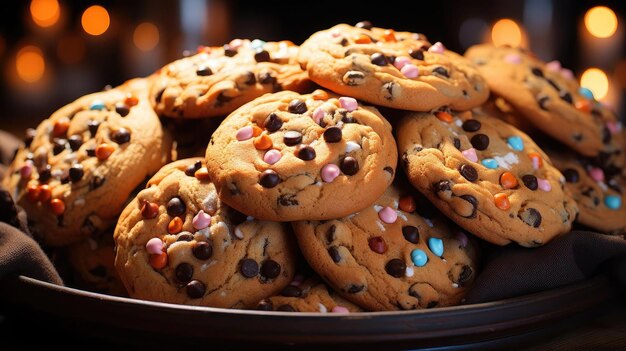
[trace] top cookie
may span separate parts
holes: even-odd
[[[36,130],[28,130],[24,148],[20,149],[4,180],[5,187],[11,191],[14,198],[27,212],[37,234],[49,246],[62,246],[77,242],[110,226],[118,216],[132,191],[148,176],[157,171],[170,157],[171,139],[164,131],[148,100],[148,81],[144,79],[134,79],[114,89],[85,96],[61,108],[40,124]]]
[[[169,64],[158,71],[150,95],[155,111],[160,115],[175,118],[202,118],[226,115],[242,105],[264,94],[284,90],[290,90],[303,92],[310,91],[310,82],[305,72],[294,62],[298,47],[289,41],[273,42],[266,42],[257,39],[252,41],[236,39],[221,47],[201,47],[196,55],[184,58]]]
[[[530,247],[543,245],[556,236],[568,232],[578,212],[578,208],[570,193],[564,189],[565,179],[542,150],[524,133],[498,119],[473,112],[453,113],[438,111],[433,113],[413,113],[406,116],[398,125],[398,143],[404,167],[412,184],[434,203],[439,209],[465,229],[494,244],[505,245],[512,241],[524,246]]]
[[[227,117],[214,133],[206,151],[207,169],[224,202],[242,212],[260,219],[281,221],[333,219],[353,213],[367,206],[379,196],[392,181],[397,161],[397,151],[389,122],[382,117],[375,108],[366,106],[349,97],[338,97],[318,89],[313,94],[303,95],[293,92],[283,92],[265,95],[245,105]]]
[[[616,115],[594,99],[592,92],[579,86],[571,71],[563,68],[556,60],[546,64],[524,49],[507,47],[496,47],[489,45],[478,45],[468,49],[465,56],[474,62],[487,81],[492,93],[502,97],[516,110],[543,132],[565,144],[585,156],[595,156],[601,153],[613,154],[623,148],[623,139],[620,132],[621,126]]]
[[[428,111],[444,106],[459,110],[465,110],[479,105],[488,98],[489,93],[486,83],[472,64],[461,56],[444,48],[441,43],[430,44],[423,35],[367,26],[359,28],[344,24],[340,24],[328,29],[315,33],[302,44],[298,59],[313,81],[337,93],[352,96],[367,102],[389,107],[417,111]]]

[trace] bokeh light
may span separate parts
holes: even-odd
[[[84,58],[86,50],[86,46],[84,40],[80,36],[71,34],[65,36],[60,39],[57,45],[57,55],[62,62],[66,64],[75,64],[80,62]]]
[[[587,11],[584,17],[585,28],[594,36],[600,38],[607,38],[612,36],[617,31],[618,21],[616,15],[610,8],[602,6],[596,6]]]
[[[59,4],[57,0],[32,0],[30,4],[30,11],[33,22],[37,25],[41,27],[49,27],[57,23],[60,17],[60,13],[61,13]]]
[[[601,70],[597,68],[590,68],[585,70],[580,79],[580,85],[591,90],[594,96],[598,101],[606,97],[609,90],[609,81],[606,73]]]
[[[492,41],[495,46],[509,45],[513,47],[517,47],[522,45],[522,31],[519,25],[514,21],[510,19],[499,19],[493,26],[491,34]]]
[[[16,59],[16,70],[19,78],[28,83],[33,83],[39,81],[43,76],[45,72],[45,62],[42,51],[36,46],[29,45],[22,48],[18,53]]]
[[[85,32],[91,35],[96,36],[100,35],[107,31],[109,27],[110,23],[110,19],[108,11],[104,7],[97,5],[93,5],[85,10],[82,15],[81,22],[83,28]]]
[[[624,59],[617,63],[617,64],[615,68],[615,77],[618,84],[624,89],[626,89],[626,59]]]
[[[136,47],[142,51],[149,51],[153,49],[158,45],[160,37],[159,35],[159,31],[156,25],[148,22],[143,22],[136,27],[133,34],[133,41]]]

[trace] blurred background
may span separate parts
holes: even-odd
[[[2,74],[0,85],[0,128],[21,135],[23,128],[35,125],[63,105],[85,94],[101,90],[108,85],[115,86],[130,78],[148,75],[169,62],[196,51],[199,45],[221,45],[235,38],[274,40],[289,39],[298,45],[314,32],[342,22],[353,24],[362,20],[370,20],[375,26],[425,33],[432,42],[441,41],[450,49],[462,53],[471,45],[483,42],[526,46],[546,61],[560,60],[564,66],[573,69],[582,85],[591,89],[598,100],[613,107],[623,116],[626,109],[626,56],[625,33],[626,1],[578,1],[556,0],[490,1],[459,1],[443,0],[411,3],[417,10],[408,9],[401,2],[384,4],[371,8],[358,1],[320,1],[301,3],[267,0],[261,2],[214,0],[123,1],[119,0],[84,1],[72,0],[10,0],[3,2],[3,9],[0,13],[0,67]]]

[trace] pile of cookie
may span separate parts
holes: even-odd
[[[317,32],[299,47],[288,41],[234,40],[221,47],[200,47],[197,53],[167,65],[149,77],[131,80],[121,86],[81,98],[62,108],[28,133],[3,183],[27,212],[40,243],[66,252],[71,265],[85,284],[114,293],[125,290],[133,298],[184,304],[232,308],[311,312],[346,312],[420,309],[460,304],[479,272],[479,247],[485,243],[536,247],[570,231],[574,223],[608,234],[623,231],[626,226],[622,187],[625,178],[623,132],[618,117],[577,84],[571,71],[562,68],[558,62],[544,63],[524,49],[481,45],[471,48],[464,57],[449,50],[440,42],[431,44],[424,35],[374,27],[367,21],[353,26],[342,24]]]

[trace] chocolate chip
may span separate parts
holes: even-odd
[[[328,252],[332,260],[336,263],[340,262],[342,258],[336,246],[333,246],[328,249]]]
[[[53,140],[53,155],[57,155],[65,150],[67,146],[68,145],[67,140],[63,139],[55,138]]]
[[[194,177],[197,170],[198,171],[202,166],[202,165],[201,161],[198,161],[186,167],[185,172],[186,175],[192,177]]]
[[[245,73],[246,78],[244,82],[247,85],[251,85],[256,83],[256,77],[254,73],[250,71],[249,71]]]
[[[194,240],[194,235],[189,232],[181,232],[177,237],[176,242],[190,242]]]
[[[389,166],[387,166],[382,169],[387,172],[392,176],[395,174],[395,170],[391,167]]]
[[[356,174],[359,170],[359,166],[358,161],[354,158],[350,156],[348,156],[341,160],[340,164],[340,168],[343,173],[347,175],[352,175]]]
[[[281,271],[281,268],[280,264],[275,261],[271,260],[266,260],[262,265],[260,271],[261,275],[266,278],[271,279],[278,277]]]
[[[335,232],[336,230],[336,225],[332,224],[328,229],[326,233],[326,240],[328,244],[332,243],[336,238]]]
[[[275,84],[277,81],[277,79],[269,73],[267,72],[266,72],[259,75],[258,80],[261,84]]]
[[[387,262],[385,266],[385,271],[390,275],[397,278],[400,278],[405,276],[406,266],[405,262],[403,260],[395,258]]]
[[[259,50],[255,53],[254,57],[257,63],[258,62],[269,62],[271,59],[270,53],[268,51],[264,50]]]
[[[265,170],[261,175],[259,182],[264,188],[272,188],[279,184],[281,180],[279,176],[275,171],[271,170]]]
[[[358,123],[355,118],[351,115],[347,115],[347,114],[343,116],[341,121],[344,123],[348,124],[351,123]]]
[[[77,151],[83,143],[83,139],[80,135],[76,134],[74,135],[73,135],[68,138],[68,142],[72,151]]]
[[[130,135],[130,131],[125,128],[120,128],[120,129],[113,131],[111,135],[111,139],[118,144],[124,144],[129,142],[131,137]]]
[[[95,157],[96,156],[95,152],[95,148],[89,148],[85,150],[87,155],[87,156],[91,157]]]
[[[28,147],[30,146],[36,135],[36,130],[32,128],[28,128],[25,132],[24,141],[25,146]]]
[[[84,170],[82,165],[80,164],[74,164],[69,170],[69,175],[70,179],[72,182],[76,182],[80,180],[84,175]]]
[[[40,183],[44,183],[51,179],[51,166],[47,164],[46,165],[38,170],[39,177],[38,179]]]
[[[478,203],[478,201],[474,196],[465,194],[467,195],[462,195],[459,197],[466,201],[472,205],[472,212],[465,218],[473,218],[477,215],[476,214]]]
[[[579,180],[579,174],[577,170],[575,169],[570,168],[562,171],[563,176],[564,176],[566,181],[570,183],[577,183]]]
[[[460,150],[461,146],[461,142],[460,139],[455,137],[453,140],[453,143],[456,149]]]
[[[330,127],[323,132],[324,140],[329,143],[336,143],[341,141],[342,139],[342,131],[340,128],[336,127]]]
[[[522,180],[525,185],[528,189],[533,190],[533,191],[538,189],[538,183],[537,178],[533,175],[527,174],[522,177]]]
[[[294,131],[286,131],[283,138],[284,143],[288,146],[292,146],[300,144],[302,141],[302,135],[300,132]]]
[[[388,57],[387,55],[387,60],[388,60],[390,64],[394,64],[396,59],[396,56],[390,55]]]
[[[87,125],[88,128],[92,137],[96,137],[95,136],[100,125],[100,122],[96,121],[89,121]]]
[[[247,258],[241,261],[240,266],[240,272],[244,277],[249,278],[255,277],[258,273],[259,272],[259,268],[258,264],[255,260]]]
[[[449,180],[443,180],[439,182],[434,184],[435,191],[439,192],[443,192],[450,191],[452,186]]]
[[[474,132],[478,131],[481,127],[481,123],[478,120],[474,119],[469,119],[465,121],[464,121],[462,125],[463,130],[469,132]]]
[[[449,74],[447,70],[443,67],[440,66],[433,69],[433,73],[435,73],[439,75],[443,76],[447,78],[449,78]]]
[[[369,21],[361,21],[354,25],[358,28],[361,28],[369,30],[373,27],[372,23]]]
[[[266,118],[264,123],[264,127],[267,131],[271,133],[277,131],[282,127],[283,123],[282,119],[276,114],[274,113],[270,113],[267,118]]]
[[[537,228],[541,225],[542,219],[540,212],[533,208],[527,208],[525,211],[518,215],[522,220],[523,222],[532,227]]]
[[[538,77],[544,78],[544,75],[541,69],[536,67],[535,67],[531,69],[532,74]]]
[[[351,86],[357,86],[363,83],[365,78],[365,74],[362,72],[352,70],[354,71],[349,71],[345,73],[342,79],[342,80],[346,85]]]
[[[485,150],[489,147],[490,140],[488,136],[484,134],[475,134],[470,140],[470,141],[473,147],[477,150]]]
[[[167,206],[167,213],[171,216],[173,217],[183,215],[186,211],[186,206],[184,202],[178,197],[173,197],[168,201]]]
[[[105,178],[101,176],[94,176],[91,180],[89,186],[90,190],[94,190],[100,187],[104,184],[105,180]]]
[[[205,284],[197,280],[193,280],[187,284],[186,289],[187,294],[190,298],[194,299],[203,297],[205,293],[206,289],[206,288]]]
[[[263,300],[259,302],[256,308],[257,310],[262,311],[272,311],[273,309],[273,304],[269,301]]]
[[[217,100],[216,105],[218,105],[220,106],[231,101],[233,98],[234,97],[227,96],[225,93],[225,91],[223,91],[219,93],[216,99]]]
[[[196,75],[199,76],[209,76],[213,74],[213,72],[210,67],[204,66],[200,66],[196,71]]]
[[[471,267],[465,264],[462,268],[461,272],[456,282],[458,285],[462,286],[470,280],[473,274],[473,271]]]
[[[602,128],[601,134],[602,132],[602,141],[604,144],[608,144],[611,140],[612,136],[610,131],[606,126]]]
[[[569,104],[573,104],[573,99],[570,93],[568,92],[564,92],[559,95],[559,96],[561,99],[569,103]]]
[[[187,283],[191,281],[193,274],[194,269],[192,265],[188,263],[180,263],[175,269],[175,276],[177,280],[178,281],[182,283]]]
[[[560,88],[553,80],[549,79],[546,78],[546,80],[556,91],[560,91],[561,90]]]
[[[162,99],[162,97],[166,88],[167,87],[162,87],[155,95],[155,101],[158,103],[160,103]]]
[[[297,199],[297,194],[281,194],[278,199],[277,201],[279,205],[288,207],[289,206],[295,206],[299,205],[299,203]]]
[[[393,94],[393,90],[395,86],[395,83],[393,82],[388,82],[384,84],[382,88],[383,89],[385,93],[384,97],[388,100],[393,100],[394,96]]]
[[[128,115],[130,111],[130,108],[126,104],[122,102],[119,102],[115,104],[115,111],[122,117],[124,117]]]
[[[281,292],[281,295],[285,297],[301,297],[302,293],[302,290],[296,286],[290,285],[286,286]]]
[[[549,100],[549,97],[545,96],[541,97],[540,97],[538,101],[538,104],[542,110],[547,110],[547,109],[546,105]]]
[[[478,178],[478,173],[476,169],[470,165],[466,164],[462,164],[460,168],[459,169],[460,174],[469,181],[472,182],[476,181]]]
[[[236,49],[232,47],[228,44],[224,44],[223,47],[225,56],[229,57],[233,57],[234,56],[238,53],[237,49]]]
[[[350,43],[349,42],[345,37],[343,37],[340,42],[340,45],[345,47],[346,46]],[[344,57],[346,57],[350,55],[352,51],[348,50],[344,53]]]
[[[375,53],[370,56],[371,63],[378,66],[386,66],[388,63],[387,59],[384,54],[380,53]]]
[[[373,237],[368,240],[368,244],[371,250],[379,254],[384,254],[387,250],[387,246],[383,238],[379,236],[375,236],[377,237]]]
[[[405,226],[402,228],[402,232],[405,239],[409,242],[414,244],[418,244],[419,240],[419,231],[417,227],[413,226]]]
[[[412,49],[410,50],[409,51],[409,55],[413,58],[419,60],[424,60],[424,55],[423,50],[419,49]]]
[[[276,311],[287,312],[297,312],[295,308],[290,305],[286,304],[282,304],[284,305],[280,305],[276,310]]]
[[[308,109],[307,108],[306,104],[303,100],[297,99],[293,99],[295,100],[291,100],[288,106],[288,111],[295,114],[302,114],[306,113]]]
[[[312,160],[316,157],[316,153],[314,148],[310,146],[306,145],[301,145],[297,147],[296,153],[297,157],[305,161],[309,161]]]

